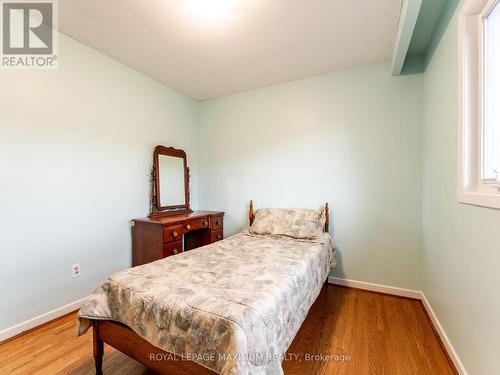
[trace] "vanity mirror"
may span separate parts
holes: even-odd
[[[153,157],[152,180],[151,211],[150,217],[159,216],[164,216],[187,213],[191,213],[189,198],[189,169],[187,165],[187,160],[186,153],[182,150],[171,147],[159,146],[155,146]]]

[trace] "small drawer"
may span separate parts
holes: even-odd
[[[164,227],[163,232],[163,236],[164,242],[168,242],[177,241],[181,239],[183,234],[183,226],[181,225],[173,225],[175,226],[170,226]]]
[[[182,252],[182,241],[177,241],[172,243],[166,244],[163,247],[163,258],[170,256],[175,255]]]
[[[223,217],[221,216],[214,216],[216,217],[211,217],[210,224],[210,229],[214,230],[219,229],[223,227]]]
[[[221,229],[217,230],[211,231],[211,243],[216,242],[223,239],[223,231],[224,230]]]
[[[194,219],[187,222],[184,226],[184,232],[188,231],[200,229],[209,227],[209,222],[208,218],[201,218],[197,219]]]

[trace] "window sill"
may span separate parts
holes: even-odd
[[[458,194],[458,202],[462,203],[491,208],[500,209],[500,193],[495,193],[473,192],[463,192]]]

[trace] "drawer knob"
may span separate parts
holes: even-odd
[[[205,219],[202,223],[203,226],[206,227],[208,226],[208,221],[206,220]]]
[[[173,252],[174,255],[178,254],[178,250],[176,249],[174,249]]]
[[[216,226],[219,226],[221,224],[219,223],[221,222],[217,221],[215,222]]]
[[[190,230],[191,228],[190,224],[188,224],[185,226],[186,230]]]
[[[173,237],[177,237],[178,236],[178,232],[177,231],[173,231],[172,234]]]

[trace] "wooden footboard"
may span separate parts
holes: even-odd
[[[160,374],[199,375],[212,375],[216,373],[194,362],[185,360],[178,356],[159,349],[142,338],[125,325],[108,320],[93,320],[93,343],[96,375],[102,375],[103,353],[104,355],[103,345],[106,343],[123,353],[145,365]]]

